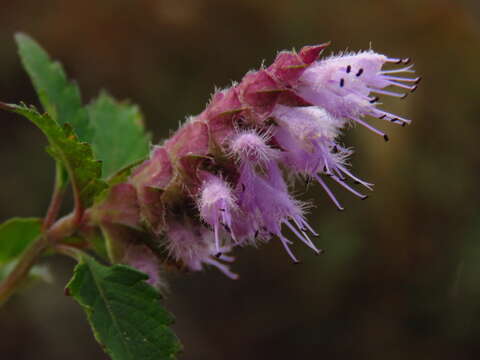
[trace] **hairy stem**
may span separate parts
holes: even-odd
[[[45,250],[57,243],[61,240],[73,234],[77,227],[75,219],[75,215],[71,214],[60,219],[51,226],[49,230],[37,238],[23,253],[14,268],[0,285],[0,305],[6,302],[27,277],[31,268],[38,260]]]
[[[35,264],[39,257],[45,250],[48,246],[48,236],[43,235],[38,238],[26,249],[13,269],[0,286],[0,305],[6,302],[9,298],[22,283],[28,274],[31,267]]]
[[[64,174],[65,171],[62,165],[58,161],[56,164],[56,171],[54,189],[50,204],[46,215],[43,222],[42,229],[43,232],[47,231],[52,225],[57,218],[64,198],[66,187],[66,180]]]

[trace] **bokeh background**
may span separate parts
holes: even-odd
[[[308,218],[320,234],[318,243],[327,253],[318,258],[299,245],[294,248],[304,263],[293,267],[280,244],[275,241],[259,249],[240,249],[234,268],[242,277],[234,282],[213,270],[202,273],[170,276],[171,293],[165,304],[178,317],[174,327],[185,347],[182,360],[212,359],[479,359],[480,353],[480,220],[478,186],[480,175],[480,153],[478,145],[480,113],[480,3],[476,0],[348,0],[325,1],[249,0],[103,0],[99,1],[33,0],[0,1],[0,97],[1,101],[37,103],[36,97],[17,55],[12,35],[19,30],[30,34],[64,65],[69,75],[79,83],[86,103],[104,87],[117,97],[139,103],[156,142],[162,140],[186,115],[200,113],[215,86],[223,87],[240,78],[248,70],[272,61],[277,50],[333,40],[330,52],[372,48],[395,57],[412,57],[423,80],[417,92],[403,101],[385,99],[385,108],[414,119],[413,125],[403,128],[377,121],[375,125],[389,131],[390,143],[357,126],[343,140],[357,149],[352,161],[356,173],[376,184],[374,193],[364,203],[338,188],[334,189],[348,210],[338,213],[318,186],[312,186],[304,199],[313,198],[317,206]],[[4,359],[108,359],[94,340],[80,307],[62,292],[74,264],[65,258],[47,259],[55,281],[50,285],[32,285],[0,310],[0,357]],[[53,162],[43,151],[46,142],[39,132],[23,118],[0,112],[0,222],[12,216],[41,216],[47,207],[53,180]]]

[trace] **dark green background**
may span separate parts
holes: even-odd
[[[478,188],[480,169],[478,144],[480,113],[480,6],[477,0],[464,1],[444,0],[299,1],[103,0],[99,1],[21,0],[0,2],[0,100],[38,102],[17,56],[12,34],[18,30],[31,34],[56,58],[61,60],[70,76],[77,79],[87,102],[103,87],[119,98],[128,98],[140,104],[156,141],[160,141],[188,115],[200,113],[215,86],[228,86],[231,80],[239,80],[247,70],[272,61],[277,50],[333,40],[330,51],[373,49],[394,57],[412,57],[423,80],[416,93],[404,101],[385,99],[385,109],[414,119],[413,125],[403,128],[372,120],[379,128],[387,129],[391,139],[389,143],[359,127],[349,131],[344,141],[357,149],[352,161],[356,173],[377,184],[369,200],[361,202],[339,188],[334,188],[348,210],[339,214],[318,186],[312,186],[304,199],[312,198],[317,206],[308,218],[321,235],[317,244],[328,251],[318,258],[301,246],[294,247],[304,264],[293,267],[279,243],[273,242],[259,249],[240,249],[235,267],[242,279],[233,282],[215,271],[172,277],[167,307],[178,317],[175,329],[185,345],[184,359],[423,359],[474,359],[480,357],[480,221]],[[0,358],[5,359],[106,359],[92,337],[81,309],[62,292],[74,264],[64,258],[48,259],[55,279],[54,285],[33,285],[0,310]],[[54,164],[42,150],[46,143],[39,131],[25,120],[11,114],[0,113],[0,222],[12,216],[42,216],[48,204]]]

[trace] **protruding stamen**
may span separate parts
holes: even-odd
[[[303,242],[310,248],[315,252],[318,253],[319,251],[305,233],[303,234],[302,234],[293,226],[288,222],[285,222],[285,223],[294,234]]]
[[[385,95],[391,96],[393,97],[404,98],[408,95],[404,93],[398,93],[390,91],[375,88],[373,89],[368,89],[372,92]]]
[[[386,134],[383,132],[377,129],[359,118],[355,117],[352,116],[351,119],[375,133],[385,138]]]
[[[373,191],[373,187],[372,189],[373,184],[366,182],[360,179],[355,176],[347,169],[342,165],[337,165],[340,170],[352,179],[365,187],[370,190]]]
[[[401,81],[404,82],[412,82],[418,84],[421,80],[422,79],[421,77],[413,78],[407,78],[395,76],[390,76],[386,75],[382,77],[387,80]]]
[[[362,199],[362,200],[367,198],[369,196],[362,194],[351,187],[347,184],[336,177],[334,175],[333,179],[343,187],[355,195]]]
[[[378,73],[383,74],[390,74],[404,72],[414,73],[416,71],[412,70],[413,66],[413,64],[406,67],[398,69],[386,70],[381,71]]]
[[[217,260],[215,259],[209,258],[204,260],[205,262],[206,263],[212,265],[216,267],[221,271],[228,277],[235,280],[239,278],[239,275],[232,272],[230,270],[225,264],[223,264]]]
[[[404,118],[400,117],[396,115],[382,110],[378,110],[378,112],[371,114],[372,116],[377,117],[380,115],[384,117],[386,117],[390,118],[386,120],[396,119],[403,122],[410,124],[411,122],[411,120]]]
[[[288,254],[297,265],[299,262],[289,247],[288,244],[292,242],[287,239],[281,234],[277,234],[277,235],[281,241],[281,242]]]
[[[388,81],[389,84],[395,86],[409,90],[412,92],[416,90],[417,86],[417,85],[410,86],[394,81]]]
[[[344,209],[336,198],[332,191],[330,189],[326,184],[321,178],[318,174],[314,175],[316,179],[322,187],[327,194],[338,209],[338,210],[343,211]]]

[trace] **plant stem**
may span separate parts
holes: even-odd
[[[42,229],[43,232],[47,231],[57,218],[65,193],[66,187],[66,183],[64,175],[64,170],[61,164],[57,160],[56,165],[56,171],[54,189],[49,207],[46,215],[43,222]]]
[[[42,235],[34,241],[24,252],[21,256],[18,262],[0,286],[0,305],[5,303],[27,276],[31,268],[35,263],[43,252],[47,247],[49,242],[47,236]]]
[[[31,268],[38,260],[45,250],[59,241],[73,234],[77,227],[74,214],[70,214],[60,219],[51,226],[49,230],[40,236],[23,252],[15,266],[5,279],[0,285],[0,305],[6,302],[19,286],[21,285],[28,275]]]

